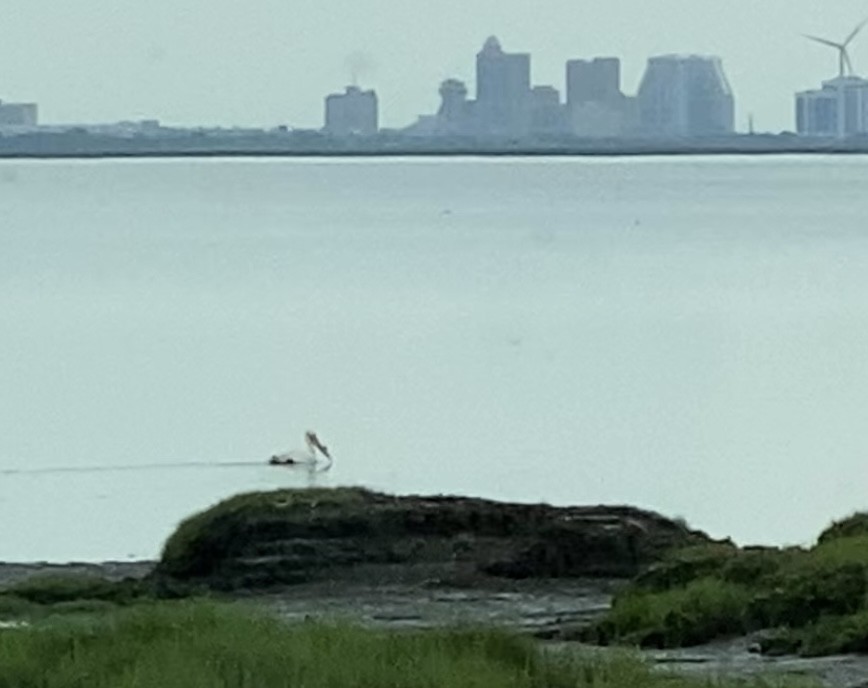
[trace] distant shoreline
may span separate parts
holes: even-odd
[[[518,158],[589,158],[723,156],[793,156],[828,155],[853,156],[868,155],[868,138],[844,141],[783,136],[758,135],[696,141],[673,140],[529,141],[432,141],[383,136],[357,139],[330,139],[317,135],[272,134],[233,136],[216,133],[163,137],[132,136],[127,138],[86,133],[67,132],[56,134],[32,134],[0,138],[0,160],[57,159],[270,158]]]
[[[781,157],[822,156],[849,157],[868,156],[868,150],[827,150],[794,149],[790,150],[704,150],[674,151],[670,150],[557,152],[551,151],[460,151],[351,152],[280,152],[258,151],[211,151],[135,152],[113,151],[65,153],[0,153],[0,161],[31,160],[113,160],[136,159],[194,159],[225,158],[248,159],[259,158],[292,159],[367,159],[454,158],[458,159],[515,158],[645,158],[658,157],[675,158],[698,157]]]

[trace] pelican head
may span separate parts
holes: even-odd
[[[316,434],[312,431],[305,432],[305,439],[312,452],[318,450],[331,461],[330,454],[326,446],[322,444]]]

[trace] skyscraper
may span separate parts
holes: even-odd
[[[534,134],[555,134],[562,133],[564,128],[564,111],[560,101],[560,94],[557,89],[549,85],[542,85],[531,88],[531,129]]]
[[[641,127],[644,133],[655,136],[678,137],[714,136],[734,133],[734,100],[731,88],[723,70],[721,61],[718,57],[666,55],[651,58],[640,86],[638,95]]]
[[[531,122],[530,54],[510,54],[504,52],[498,39],[493,36],[488,38],[477,57],[476,65],[477,83],[477,93],[475,109],[476,125],[480,134],[520,136],[528,132]]]
[[[853,76],[840,76],[822,83],[822,89],[806,91],[796,94],[796,116],[797,132],[802,135],[813,136],[825,136],[842,138],[868,133],[868,80]]]
[[[567,105],[571,106],[586,102],[611,103],[622,97],[620,82],[620,60],[616,58],[595,58],[591,60],[571,60],[566,63]]]
[[[378,103],[376,94],[373,90],[363,91],[355,86],[348,86],[343,94],[330,94],[325,101],[325,132],[336,136],[359,135],[372,135],[378,132]]]
[[[466,85],[462,81],[455,79],[447,79],[441,83],[439,91],[441,99],[441,104],[437,114],[437,133],[446,134],[466,134],[471,133],[472,104],[467,98],[468,93]]]
[[[609,138],[633,134],[636,128],[636,105],[635,98],[624,95],[621,90],[620,77],[620,59],[611,57],[604,57],[591,60],[569,60],[566,65],[567,102],[566,117],[568,131],[577,136],[589,138]]]

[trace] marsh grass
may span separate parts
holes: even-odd
[[[837,653],[868,653],[868,612],[863,611],[852,615],[825,617],[803,628],[797,629],[786,629],[769,639],[767,649],[782,652],[798,651],[803,656],[820,656]]]
[[[585,639],[604,645],[619,642],[645,647],[668,648],[695,645],[723,636],[744,633],[748,624],[747,611],[751,598],[751,592],[744,586],[705,576],[682,587],[655,593],[632,591],[617,598],[610,613],[585,635]]]
[[[130,579],[119,581],[112,581],[93,576],[65,575],[36,576],[19,583],[7,587],[0,591],[0,596],[7,598],[15,598],[39,605],[46,605],[87,600],[124,604],[148,595],[147,585],[141,581]]]
[[[737,548],[727,544],[696,547],[676,552],[641,576],[617,596],[608,615],[583,634],[586,639],[604,644],[619,643],[650,647],[680,647],[763,629],[782,629],[764,640],[764,648],[771,652],[795,652],[807,655],[830,654],[841,652],[868,652],[868,534],[864,534],[865,519],[853,517],[850,521],[834,524],[811,549]]]
[[[101,616],[61,618],[35,625],[32,629],[0,632],[0,688],[483,688],[699,688],[710,683],[654,673],[635,658],[578,657],[564,652],[545,651],[531,640],[494,630],[455,630],[396,632],[366,630],[352,626],[309,623],[291,626],[246,608],[202,602],[166,602],[139,605]],[[763,682],[737,685],[770,685]]]
[[[0,589],[0,621],[23,620],[31,621],[53,616],[64,615],[98,614],[133,605],[152,603],[157,600],[202,597],[203,591],[171,582],[170,586],[156,579],[127,579],[115,581],[92,576],[54,574],[33,577]]]

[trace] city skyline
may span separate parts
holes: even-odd
[[[574,137],[584,139],[668,138],[672,139],[725,136],[735,133],[733,93],[720,59],[715,56],[683,55],[651,56],[637,94],[627,94],[622,91],[620,58],[611,56],[567,60],[564,66],[564,89],[550,84],[534,84],[531,75],[532,54],[506,50],[498,37],[492,35],[486,39],[476,57],[476,87],[474,96],[461,80],[450,78],[440,84],[441,103],[436,113],[420,116],[414,124],[398,131],[416,138],[470,137],[475,139],[495,137],[523,140],[539,137]],[[361,134],[371,132],[371,119],[357,87],[350,87],[344,95],[327,96],[325,133]],[[330,121],[340,118],[342,127],[335,127]],[[371,90],[367,95],[376,102],[376,94]]]
[[[703,0],[656,0],[653,11],[637,0],[570,3],[552,0],[540,11],[518,3],[483,2],[469,10],[450,0],[432,8],[413,0],[392,9],[379,0],[362,0],[350,7],[328,0],[311,7],[287,9],[275,0],[252,0],[247,4],[190,0],[181,6],[160,0],[143,7],[129,0],[60,9],[44,0],[12,0],[0,43],[0,97],[11,102],[38,102],[43,123],[84,123],[155,118],[171,125],[273,126],[280,124],[316,129],[322,124],[322,96],[351,84],[354,71],[361,86],[378,90],[383,127],[400,129],[439,106],[438,84],[450,76],[462,80],[472,92],[476,87],[471,59],[485,37],[494,33],[513,50],[533,54],[532,83],[554,85],[564,96],[563,60],[613,54],[621,58],[624,93],[636,93],[649,56],[672,53],[715,54],[723,59],[739,105],[735,119],[738,130],[746,130],[750,113],[759,131],[793,130],[793,93],[811,88],[837,74],[837,56],[800,35],[842,36],[868,14],[868,3],[845,0],[826,8],[801,0],[739,3],[739,7]],[[856,73],[868,72],[868,42],[862,38],[850,50]],[[52,51],[40,50],[39,44],[52,44]]]

